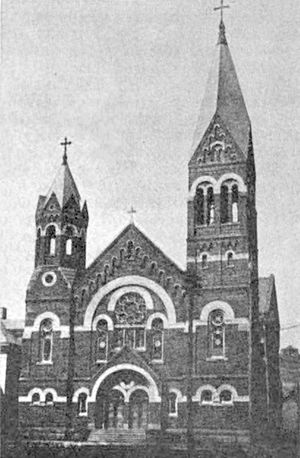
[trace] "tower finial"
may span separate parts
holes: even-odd
[[[218,44],[227,44],[227,42],[225,32],[225,26],[223,20],[223,10],[226,8],[230,8],[230,6],[228,5],[224,5],[224,0],[220,0],[220,6],[214,8],[214,11],[216,11],[220,10],[220,16],[219,33],[219,37]]]
[[[62,165],[66,165],[67,163],[67,146],[71,145],[72,142],[67,140],[67,137],[65,137],[64,142],[61,142],[60,145],[63,146],[64,146],[64,150],[63,159]]]

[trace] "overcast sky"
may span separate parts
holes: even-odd
[[[133,204],[137,210],[136,223],[172,258],[184,268],[185,263],[187,168],[192,140],[213,52],[217,39],[219,15],[212,11],[218,0],[2,0],[0,145],[1,157],[1,242],[2,246],[0,304],[8,308],[9,317],[24,318],[26,287],[33,269],[35,229],[34,216],[38,195],[46,193],[61,162],[62,151],[59,144],[66,135],[73,141],[69,151],[69,163],[82,197],[87,199],[90,216],[88,235],[88,264],[92,261],[129,221],[128,209]],[[282,327],[300,322],[300,218],[299,93],[299,29],[300,15],[299,0],[236,0],[225,13],[227,36],[252,123],[257,172],[257,198],[259,241],[259,267],[261,276],[275,274]],[[300,327],[281,333],[282,347],[290,343],[300,347]]]

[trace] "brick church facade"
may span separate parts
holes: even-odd
[[[226,38],[224,25],[221,20],[216,59],[208,84],[194,141],[193,153],[188,166],[189,175],[187,213],[187,262],[185,272],[168,257],[133,223],[129,224],[115,240],[87,268],[85,259],[89,216],[86,202],[82,203],[65,154],[57,175],[47,195],[39,197],[36,213],[35,267],[26,293],[26,318],[22,345],[23,359],[19,389],[20,428],[25,436],[45,439],[65,437],[99,442],[115,436],[125,442],[130,436],[142,439],[149,434],[162,431],[175,436],[185,434],[191,420],[195,438],[202,435],[229,436],[248,441],[251,432],[277,428],[280,422],[279,339],[279,324],[274,277],[258,278],[257,231],[255,192],[255,166],[250,122]]]

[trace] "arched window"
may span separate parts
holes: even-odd
[[[108,335],[107,324],[106,320],[100,320],[97,324],[97,330],[96,351],[96,360],[100,362],[101,361],[106,361],[107,359],[108,345]]]
[[[72,227],[68,226],[65,232],[66,240],[65,244],[66,243],[65,247],[66,255],[71,255],[73,251],[73,232],[74,232]]]
[[[152,359],[162,361],[163,359],[163,321],[159,318],[157,318],[153,320],[152,325]]]
[[[47,227],[46,234],[46,254],[51,256],[55,256],[56,252],[56,231],[55,226],[51,225]]]
[[[45,399],[45,404],[52,405],[53,403],[53,394],[51,393],[47,393]]]
[[[238,210],[238,203],[239,199],[238,186],[239,185],[235,184],[232,187],[232,221],[233,223],[237,223],[239,219]]]
[[[234,256],[232,252],[228,252],[226,256],[227,266],[227,267],[231,267],[235,264],[233,262]]]
[[[218,309],[217,310],[213,310],[210,314],[208,318],[208,351],[209,357],[225,357],[225,334],[224,313],[222,310]]]
[[[215,217],[215,210],[214,195],[213,188],[211,187],[209,187],[207,191],[207,202],[206,200],[207,208],[207,216],[206,214],[207,220],[207,225],[211,225],[214,223]]]
[[[41,239],[41,231],[40,227],[37,231],[36,242],[36,259],[38,260],[40,255]]]
[[[44,320],[43,320],[40,326],[40,361],[43,362],[47,363],[52,361],[52,357],[53,335],[53,324],[51,319],[46,319]]]
[[[196,194],[194,200],[194,205],[195,223],[197,225],[204,225],[204,193],[203,189],[199,186],[198,185],[196,192]]]
[[[138,293],[131,291],[122,295],[118,300],[115,307],[115,319],[114,338],[113,347],[117,350],[125,346],[141,351],[144,351],[146,346],[145,339],[146,304],[144,298]]]
[[[87,415],[87,394],[85,393],[80,393],[78,397],[77,407],[78,415],[81,416]]]
[[[168,396],[168,411],[170,416],[176,416],[177,414],[177,394],[173,392],[170,392]]]
[[[40,404],[40,394],[38,393],[34,393],[32,396],[32,404],[36,405]]]
[[[201,394],[201,403],[203,404],[207,404],[212,402],[212,391],[208,390],[203,390]]]
[[[227,390],[223,390],[220,394],[220,403],[223,404],[227,404],[232,403],[233,400],[231,391]]]
[[[202,269],[204,269],[208,267],[208,258],[207,254],[203,254],[201,257],[201,265]]]
[[[220,204],[221,222],[222,224],[225,223],[229,222],[229,214],[228,210],[229,200],[229,195],[228,188],[226,185],[222,185],[221,188]]]

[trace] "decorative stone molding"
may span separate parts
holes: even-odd
[[[154,380],[148,372],[142,368],[130,363],[123,363],[112,367],[106,370],[99,376],[94,385],[91,394],[90,401],[95,403],[98,390],[104,380],[110,375],[116,372],[124,370],[131,370],[140,374],[145,377],[149,385],[148,388],[149,402],[160,402],[161,400],[157,386]]]
[[[168,318],[169,325],[176,323],[176,317],[175,308],[173,303],[170,297],[164,289],[159,285],[152,280],[144,277],[134,275],[130,276],[120,277],[110,282],[98,290],[88,305],[86,309],[83,328],[91,331],[91,326],[94,314],[101,300],[108,294],[116,289],[131,285],[133,287],[138,286],[147,288],[157,295],[161,300],[165,307]]]
[[[23,334],[23,339],[30,339],[32,334],[32,332],[39,332],[41,322],[46,319],[51,319],[52,321],[53,327],[53,331],[56,332],[61,332],[61,338],[68,338],[69,336],[69,326],[65,325],[60,325],[60,320],[58,316],[52,312],[48,311],[37,316],[35,319],[33,326],[25,326]]]
[[[52,388],[47,388],[43,390],[41,388],[35,387],[28,392],[27,396],[19,396],[19,399],[18,397],[20,403],[32,403],[32,398],[35,393],[38,393],[40,397],[40,404],[44,404],[45,403],[46,395],[49,393],[51,393],[53,397],[53,402],[64,403],[66,402],[66,396],[58,396],[56,390]]]
[[[188,200],[191,201],[195,198],[197,188],[201,183],[208,182],[212,185],[214,190],[214,194],[220,194],[222,184],[228,180],[233,180],[237,181],[239,193],[247,193],[247,187],[244,182],[241,176],[234,173],[226,173],[217,180],[210,176],[201,176],[194,180],[190,189],[188,196]]]

